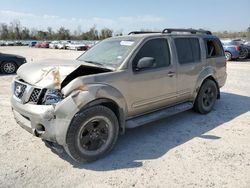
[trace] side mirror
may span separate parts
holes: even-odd
[[[137,64],[136,69],[137,70],[148,68],[150,68],[154,66],[155,59],[152,57],[144,57],[140,59]]]

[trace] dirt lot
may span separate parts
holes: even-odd
[[[125,135],[120,137],[114,150],[105,158],[90,164],[78,165],[64,154],[58,155],[54,153],[38,138],[34,137],[21,128],[15,123],[10,106],[10,84],[13,76],[0,75],[0,123],[1,127],[0,138],[0,187],[114,187],[221,187],[250,187],[250,65],[250,61],[228,63],[228,79],[226,85],[221,91],[221,99],[217,103],[214,110],[209,115],[201,115],[188,111],[155,123],[128,131]],[[42,49],[33,49],[26,47],[0,47],[1,52],[18,54],[26,57],[28,61],[49,58],[63,58],[72,59],[78,56],[83,52]]]

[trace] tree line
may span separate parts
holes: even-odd
[[[221,32],[213,32],[213,34],[220,38],[246,38],[250,39],[250,27],[248,27],[246,31],[232,32],[225,31]]]
[[[60,27],[57,31],[55,31],[50,27],[47,28],[47,30],[42,30],[30,29],[21,25],[20,21],[14,21],[8,24],[4,23],[0,23],[0,40],[100,40],[113,36],[114,34],[113,30],[112,30],[108,28],[104,28],[100,30],[97,30],[95,26],[91,27],[88,31],[85,32],[77,31],[70,32],[70,30],[64,27]],[[123,34],[119,33],[115,35],[121,35]]]
[[[110,37],[114,35],[122,35],[122,33],[118,33],[114,34],[113,30],[112,30],[108,28],[104,28],[100,30],[97,30],[95,26],[91,27],[88,31],[84,32],[81,32],[80,29],[76,30],[72,32],[68,29],[64,27],[60,27],[57,31],[55,31],[50,27],[49,27],[45,30],[30,29],[21,25],[20,21],[16,20],[15,20],[8,24],[4,23],[0,23],[0,40],[101,40]],[[212,33],[220,38],[250,38],[250,27],[248,27],[246,31],[234,32],[225,31],[221,32],[214,32]]]

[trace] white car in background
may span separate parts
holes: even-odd
[[[88,47],[85,43],[79,42],[73,42],[69,44],[67,48],[67,49],[71,50],[75,50],[78,51],[79,50],[84,51],[88,49]]]
[[[71,43],[71,41],[59,41],[61,42],[57,45],[58,49],[68,49],[68,47]]]
[[[49,48],[53,49],[57,49],[58,47],[59,41],[53,41],[49,44]]]

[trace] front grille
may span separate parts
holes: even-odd
[[[23,96],[25,92],[27,86],[18,82],[15,82],[14,85],[14,94],[17,98],[21,99]]]
[[[35,88],[34,88],[29,99],[29,102],[36,103],[38,103],[41,92],[41,89]]]

